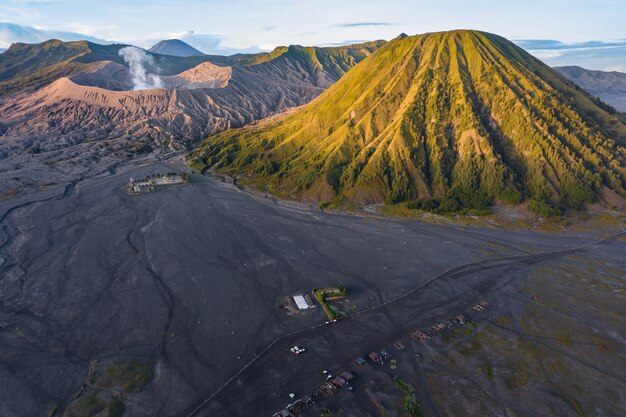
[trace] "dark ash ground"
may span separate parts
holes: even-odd
[[[289,403],[288,393],[307,394],[323,382],[321,370],[352,369],[357,376],[355,393],[342,392],[304,415],[318,415],[324,406],[341,416],[406,415],[401,395],[391,379],[394,374],[415,387],[423,416],[489,415],[498,416],[554,415],[617,416],[626,414],[625,369],[625,256],[623,235],[585,246],[607,236],[588,232],[547,233],[510,231],[323,213],[247,194],[217,180],[195,175],[189,185],[131,197],[124,188],[129,178],[180,167],[175,159],[165,164],[148,160],[119,165],[99,173],[86,171],[80,177],[55,173],[46,166],[3,167],[2,182],[33,188],[28,192],[6,193],[0,205],[0,416],[112,415],[108,409],[89,408],[84,399],[96,396],[105,402],[121,391],[118,383],[102,383],[107,368],[124,361],[149,362],[154,378],[122,396],[128,416],[270,416]],[[287,295],[343,283],[352,293],[341,308],[351,317],[327,326],[320,308],[301,314],[288,314],[283,307]],[[483,298],[493,305],[487,312],[476,316],[477,328],[424,344],[412,341],[408,333],[468,310]],[[357,368],[352,359],[386,346],[398,364]],[[294,343],[308,348],[308,353],[296,358],[287,351]],[[367,313],[358,313],[416,289],[412,294]],[[215,396],[215,392],[247,363],[249,367]],[[408,350],[394,353],[390,344],[402,339]],[[276,338],[298,331],[266,349]]]

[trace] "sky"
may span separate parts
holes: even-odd
[[[496,33],[515,41],[551,65],[575,64],[594,69],[626,71],[626,0],[335,0],[118,0],[0,0],[0,28],[0,48],[7,48],[12,42],[39,39],[56,34],[61,39],[87,35],[93,40],[114,41],[148,47],[162,39],[180,38],[206,53],[230,54],[238,52],[255,52],[289,44],[314,45],[332,45],[379,39],[390,39],[402,33],[413,34],[452,29],[476,29]]]

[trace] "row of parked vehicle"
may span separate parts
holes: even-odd
[[[290,352],[297,356],[301,354],[306,352],[306,348],[302,348],[297,346],[292,346],[294,347],[290,348]]]
[[[477,312],[481,312],[485,310],[488,306],[489,304],[485,301],[481,301],[483,302],[477,304],[472,308]]]
[[[412,337],[417,340],[429,340],[433,336],[448,330],[450,330],[457,326],[466,324],[471,321],[471,318],[462,314],[458,314],[454,319],[434,324],[424,330],[417,330],[412,333]]]
[[[288,417],[297,416],[308,407],[312,407],[319,399],[330,397],[335,394],[338,389],[346,386],[349,391],[353,390],[352,382],[354,381],[354,375],[348,371],[344,371],[334,376],[326,371],[322,371],[326,378],[326,382],[315,390],[311,395],[306,395],[290,404],[284,409],[274,414],[273,417]],[[471,321],[470,316],[463,314],[459,314],[452,319],[431,325],[428,329],[414,331],[411,335],[415,340],[428,340],[435,335],[452,329],[457,326],[462,326]],[[391,357],[390,353],[384,348],[379,351],[373,351],[366,356],[372,363],[382,363]],[[471,307],[477,312],[483,312],[489,305],[485,300]],[[301,348],[297,346],[293,346],[290,350],[294,355],[299,355],[307,351],[305,348]],[[402,342],[398,341],[393,344],[397,351],[405,350],[405,346]],[[365,357],[359,357],[355,360],[358,365],[365,365],[369,363]],[[295,394],[291,393],[290,398],[295,399]]]
[[[324,371],[327,381],[309,395],[306,395],[290,404],[286,407],[273,415],[273,417],[288,417],[297,416],[303,412],[306,408],[311,407],[318,401],[321,399],[333,396],[339,388],[346,387],[351,392],[353,388],[352,384],[355,378],[354,374],[348,371],[343,371],[334,376],[325,371]],[[291,393],[290,398],[295,399],[295,394]]]
[[[449,320],[434,324],[424,330],[416,330],[411,334],[414,339],[419,340],[429,340],[433,336],[439,333],[452,329],[457,326],[464,325],[472,320],[468,315],[460,314]],[[490,305],[485,300],[471,307],[475,312],[482,312]]]

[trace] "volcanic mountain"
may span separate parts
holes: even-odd
[[[163,55],[175,56],[180,57],[198,56],[202,56],[205,54],[200,51],[196,49],[184,42],[178,39],[169,39],[160,41],[149,49],[150,52]]]
[[[118,141],[120,146],[133,145],[122,143],[125,139],[138,140],[148,144],[180,149],[178,145],[192,146],[208,134],[231,127],[238,127],[250,122],[270,116],[294,106],[301,106],[320,94],[351,68],[385,42],[376,42],[335,48],[281,47],[272,52],[253,55],[178,57],[147,53],[147,57],[159,71],[162,88],[134,92],[133,77],[119,52],[123,45],[99,45],[86,42],[70,42],[51,41],[38,45],[15,45],[0,57],[0,90],[5,92],[0,98],[0,138],[23,138],[26,147],[34,146],[45,152],[93,140]]]
[[[210,137],[192,154],[194,167],[200,170],[213,169],[239,176],[240,183],[268,190],[285,197],[347,206],[407,202],[410,207],[440,212],[483,210],[496,201],[514,204],[530,199],[530,209],[548,214],[562,208],[579,208],[600,198],[611,204],[621,204],[626,193],[626,126],[621,116],[580,90],[559,74],[504,38],[491,34],[474,31],[453,31],[395,38],[359,64],[319,97],[297,112],[240,129],[227,131]]]
[[[125,62],[119,51],[128,45],[102,45],[86,41],[63,42],[58,40],[50,40],[39,44],[30,44],[18,43],[14,44],[0,56],[0,96],[4,96],[41,87],[55,81],[61,77],[75,75],[89,70],[103,62],[113,62],[125,66]],[[244,65],[268,54],[246,55],[236,55],[231,57],[213,56],[178,57],[148,53],[153,62],[160,70],[162,75],[173,75],[191,68],[203,62],[209,61],[213,63],[226,66],[231,65]]]

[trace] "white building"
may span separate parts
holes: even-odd
[[[303,310],[311,308],[303,295],[296,295],[292,297],[298,309]]]

